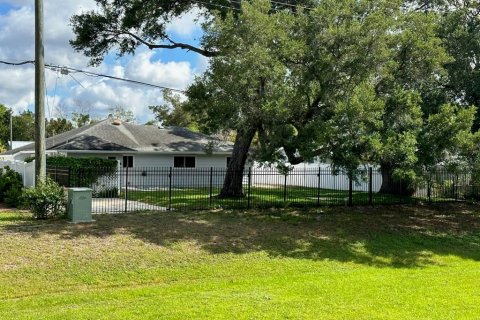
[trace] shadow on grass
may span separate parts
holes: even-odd
[[[262,251],[273,257],[350,262],[379,267],[404,268],[412,268],[435,264],[436,260],[432,255],[452,255],[480,262],[480,209],[475,206],[465,205],[444,205],[438,206],[404,206],[340,208],[301,211],[292,209],[234,212],[206,212],[136,213],[116,215],[96,215],[96,223],[72,225],[63,221],[41,222],[30,224],[4,225],[1,229],[14,232],[27,233],[35,238],[46,234],[57,235],[61,241],[73,241],[80,237],[90,237],[107,238],[119,233],[130,235],[145,242],[164,247],[171,247],[182,242],[189,242],[213,254],[242,254]]]

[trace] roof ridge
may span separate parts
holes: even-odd
[[[46,139],[46,144],[50,142],[51,140],[54,144],[49,148],[54,148],[71,140],[79,136],[89,130],[93,127],[103,123],[104,122],[109,119],[105,119],[100,121],[88,124],[88,125],[73,129],[51,137],[47,138]],[[67,136],[73,133],[74,131],[75,133],[68,139],[63,139],[63,137]],[[55,140],[58,140],[58,143],[55,143]]]

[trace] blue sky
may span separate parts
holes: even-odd
[[[150,51],[145,47],[138,50],[134,56],[128,56],[118,59],[114,53],[110,54],[99,67],[93,68],[88,66],[88,59],[81,54],[73,51],[68,42],[73,36],[69,25],[69,18],[75,13],[87,10],[95,9],[95,2],[91,0],[44,0],[45,14],[45,57],[46,63],[77,68],[105,74],[109,74],[178,89],[184,89],[193,80],[195,75],[203,72],[208,65],[208,60],[194,53],[177,50],[162,50]],[[70,116],[72,112],[86,112],[97,118],[104,118],[109,112],[109,108],[120,106],[133,111],[138,122],[142,123],[154,118],[147,106],[163,103],[161,90],[107,79],[89,77],[82,74],[64,75],[60,73],[46,70],[47,98],[47,117]],[[15,62],[34,59],[34,15],[33,0],[0,0],[0,60]],[[0,65],[0,103],[12,108],[17,113],[27,109],[33,110],[34,102],[34,67],[29,65],[20,67]],[[201,30],[195,19],[197,12],[194,10],[177,21],[173,22],[168,29],[174,40],[197,44],[201,34]]]

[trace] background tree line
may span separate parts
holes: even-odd
[[[13,141],[34,141],[34,136],[35,120],[34,113],[28,110],[20,112],[19,114],[13,114],[13,110],[4,105],[0,104],[0,150],[5,151],[10,143],[10,135],[12,133]],[[70,119],[63,115],[61,117],[46,119],[46,138],[56,135],[97,122],[98,118],[92,118],[90,114],[79,112],[72,112]],[[132,111],[122,106],[116,106],[109,109],[111,115],[126,122],[136,121]],[[10,133],[10,120],[12,123],[12,132]]]

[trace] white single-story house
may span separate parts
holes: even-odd
[[[71,157],[98,157],[118,160],[122,167],[137,168],[157,167],[200,168],[226,168],[233,148],[233,143],[178,127],[172,127],[160,128],[154,125],[141,125],[113,120],[109,118],[93,124],[72,130],[46,139],[46,155],[59,154]],[[34,142],[0,154],[3,159],[21,161],[34,155]]]
[[[122,187],[126,185],[142,188],[164,187],[169,185],[178,186],[203,186],[211,184],[221,185],[227,165],[233,151],[233,143],[183,128],[177,127],[171,127],[161,128],[154,125],[142,125],[124,122],[109,118],[99,122],[63,133],[46,139],[46,155],[63,155],[69,157],[97,157],[117,160],[121,170],[113,182],[104,177],[99,182],[104,189],[114,186]],[[24,178],[24,185],[33,185],[33,167],[29,164],[22,164],[26,158],[34,156],[35,152],[35,143],[26,145],[0,154],[1,163],[15,168]],[[212,168],[216,171],[212,181],[210,177]],[[168,174],[171,167],[174,174]]]

